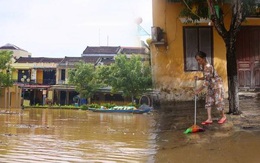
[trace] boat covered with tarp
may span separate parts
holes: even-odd
[[[110,108],[106,108],[102,106],[99,108],[90,108],[88,109],[94,112],[98,112],[111,113],[131,113],[138,114],[149,113],[152,109],[153,108],[147,105],[141,105],[141,106],[137,108],[134,106],[115,106]]]

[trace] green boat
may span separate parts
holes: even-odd
[[[152,107],[146,105],[142,105],[138,108],[137,108],[133,106],[117,106],[110,108],[101,107],[99,108],[90,108],[88,109],[94,112],[111,113],[126,113],[141,114],[150,112],[152,109]]]

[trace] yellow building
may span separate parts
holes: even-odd
[[[210,21],[206,19],[196,23],[186,23],[179,16],[181,9],[185,6],[180,2],[174,2],[174,0],[153,0],[153,23],[152,32],[151,55],[153,79],[155,88],[160,94],[160,99],[163,101],[181,101],[192,100],[193,96],[192,94],[194,86],[194,76],[196,75],[203,76],[198,70],[197,72],[198,66],[194,57],[196,51],[191,51],[194,49],[203,51],[210,55],[209,61],[213,64],[219,75],[223,78],[225,86],[226,93],[228,89],[227,79],[226,60],[226,50],[224,42]],[[239,33],[236,45],[237,49],[237,63],[238,73],[239,89],[255,90],[260,88],[260,70],[259,66],[260,54],[259,46],[260,38],[260,19],[259,18],[247,18],[247,21],[243,23],[243,27]],[[230,18],[231,20],[230,12],[226,12],[231,7],[227,4],[223,4],[222,8],[226,14],[224,20],[229,26]]]
[[[24,100],[24,104],[27,105],[44,105],[47,98],[49,94],[49,90],[48,90],[51,86],[56,84],[56,68],[58,63],[62,61],[62,58],[58,58],[32,57],[20,57],[20,58],[16,60],[16,62],[12,64],[12,66],[15,70],[13,72],[13,79],[16,83],[15,84],[19,86],[22,90],[22,97]]]
[[[22,91],[18,85],[13,85],[15,86],[7,88],[3,88],[1,89],[0,100],[0,108],[6,108],[4,109],[15,108],[20,108],[21,106],[21,95]],[[11,51],[12,53],[12,65],[18,58],[23,57],[30,57],[31,55],[31,53],[12,44],[7,43],[7,44],[4,45],[0,47],[0,51]],[[17,79],[17,75],[16,71],[13,71],[12,74],[12,79]],[[22,65],[22,68],[26,69],[30,69],[28,65]]]
[[[87,47],[81,57],[50,58],[40,57],[23,57],[21,56],[15,60],[16,61],[10,65],[15,69],[12,72],[12,78],[15,82],[14,89],[9,88],[10,95],[8,95],[8,89],[3,90],[4,92],[0,99],[3,108],[7,106],[7,101],[9,96],[10,101],[16,102],[17,106],[21,107],[22,103],[24,106],[45,105],[46,103],[50,103],[60,105],[74,105],[74,97],[78,96],[74,86],[68,84],[68,71],[74,68],[75,64],[81,61],[95,65],[105,65],[110,64],[114,62],[114,57],[118,54],[125,54],[129,57],[135,54],[140,54],[144,61],[149,61],[149,54],[146,48],[134,47]],[[110,88],[101,88],[93,98],[93,101],[99,101],[124,100],[120,94],[119,99],[115,94],[110,96]],[[19,97],[19,99],[13,98],[15,97]]]
[[[15,109],[19,109],[21,106],[21,89],[16,85],[12,86],[14,87],[4,88],[6,89],[2,88],[1,90],[0,99],[0,109],[12,109],[10,108]]]

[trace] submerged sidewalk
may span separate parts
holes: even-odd
[[[230,115],[230,118],[233,124],[236,129],[252,130],[256,130],[260,131],[260,99],[259,94],[253,95],[255,94],[249,94],[247,95],[245,94],[240,96],[240,102],[239,100],[240,108],[241,112],[242,110],[242,114],[240,115]]]
[[[243,130],[253,130],[260,131],[260,101],[259,94],[254,95],[250,94],[249,96],[244,94],[240,96],[240,100],[239,100],[241,115],[237,115],[227,114],[227,120],[224,124],[220,125],[217,122],[219,116],[219,112],[215,109],[212,110],[213,124],[207,126],[203,126],[207,131],[220,131]],[[183,131],[194,123],[194,106],[195,106],[194,102],[176,102],[172,103],[166,103],[162,104],[158,110],[158,121],[159,127],[161,131],[174,130],[181,130]],[[204,108],[204,101],[197,101],[197,115],[196,120],[197,124],[201,126],[201,122],[207,119],[207,114]],[[228,100],[226,102],[225,112],[228,112]]]

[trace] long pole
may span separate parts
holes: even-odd
[[[195,103],[194,116],[194,125],[196,125],[196,114],[197,110],[196,112],[197,108],[197,96],[196,93],[194,99],[195,97]],[[197,83],[197,79],[195,79],[195,89],[196,91]]]

